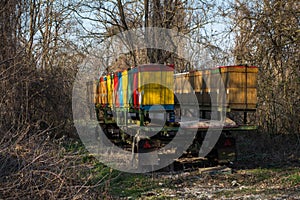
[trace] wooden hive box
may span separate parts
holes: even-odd
[[[123,107],[127,108],[129,107],[128,98],[127,100],[128,96],[128,70],[124,70],[122,73],[122,79],[121,77],[122,85],[122,100],[120,100],[120,106]]]
[[[175,104],[179,104],[179,100],[177,99],[181,98],[178,96],[181,94],[181,90],[182,86],[181,87],[182,80],[181,82],[182,76],[179,74],[174,74],[174,88],[175,100],[174,98]]]
[[[125,103],[126,106],[127,104],[129,108],[138,108],[138,69],[136,66],[135,68],[129,69],[127,72],[127,79],[128,83],[127,88],[127,99]]]
[[[193,85],[194,89],[199,105],[205,107],[210,106],[214,106],[229,107],[230,109],[243,110],[252,110],[256,108],[257,100],[257,78],[258,68],[253,66],[249,67],[243,66],[223,66],[220,67],[198,71],[193,72],[193,80]],[[226,94],[226,102],[223,102],[220,94],[223,87]]]
[[[173,82],[173,69],[162,65],[154,64],[149,65],[145,65],[138,67],[139,72],[138,77],[139,104],[145,109],[149,108],[153,105],[160,105],[168,109],[173,109],[174,100],[173,87],[174,87]]]
[[[98,81],[96,91],[97,89],[97,104],[101,104],[102,103],[101,98],[102,94],[101,91],[102,93],[100,81],[101,77]]]
[[[199,104],[201,106],[206,106],[210,105],[210,96],[208,92],[209,90],[206,86],[210,83],[209,79],[210,75],[210,71],[208,70],[200,70],[202,71],[197,71],[193,72],[193,80],[192,78],[193,84],[193,88]]]
[[[226,93],[226,100],[230,108],[233,109],[249,110],[256,109],[257,99],[257,78],[258,68],[254,66],[225,66],[223,67],[219,67],[221,76],[223,81]]]
[[[175,83],[174,81],[175,87],[176,103],[178,104],[182,104],[186,105],[193,104],[191,101],[190,96],[194,91],[193,87],[194,83],[194,76],[193,72],[188,72],[184,73],[181,73],[174,75]]]
[[[101,77],[100,80],[100,85],[99,83],[100,89],[100,93],[99,91],[100,97],[100,101],[101,105],[105,106],[106,104],[107,106],[107,90],[106,77]]]
[[[258,68],[255,66],[226,66],[224,67],[219,67],[222,78],[224,82],[225,87],[230,88],[242,88],[240,87],[256,88],[257,86],[257,78]]]
[[[98,95],[99,97],[98,90],[98,82],[99,84],[98,80],[95,80],[92,82],[93,84],[92,88],[93,86],[92,94],[93,98],[93,102],[96,104],[99,104],[99,100]]]
[[[122,80],[121,82],[122,73],[120,72],[115,72],[114,77],[114,97],[113,101],[114,101],[113,103],[115,107],[120,107],[120,100],[122,100]]]
[[[98,81],[96,80],[92,81],[90,81],[86,83],[87,89],[87,101],[90,103],[97,104],[98,102],[98,87],[97,89]]]
[[[194,77],[194,88],[195,92],[200,93],[201,93],[203,89],[202,86],[202,81],[203,83],[202,76],[202,71],[196,71],[193,73]]]
[[[202,70],[202,88],[201,101],[201,105],[204,106],[210,106],[211,104],[211,91],[212,93],[211,80],[212,79],[211,77],[212,75],[211,70],[207,69],[206,70]]]
[[[113,95],[114,81],[114,76],[112,75],[108,75],[107,78],[107,100],[108,106],[112,108],[113,106],[113,99],[114,93]]]

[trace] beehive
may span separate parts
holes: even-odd
[[[193,79],[194,91],[198,101],[199,105],[210,105],[210,96],[209,91],[210,91],[207,85],[210,84],[210,75],[211,75],[209,70],[202,70],[200,71],[196,71],[192,73],[194,78]]]
[[[214,84],[213,81],[214,80],[213,77],[214,77],[211,69],[206,69],[202,71],[202,84],[201,105],[206,106],[210,106],[211,104],[211,94],[213,93],[212,89]]]
[[[113,74],[109,75],[107,77],[107,96],[108,106],[112,108],[113,107],[113,103],[114,93],[113,95],[114,91],[113,93],[114,83],[114,78]]]
[[[194,88],[195,92],[200,93],[204,92],[203,91],[202,84],[203,86],[202,81],[202,71],[196,71],[193,73],[194,77]]]
[[[122,73],[120,72],[115,72],[114,77],[114,88],[113,95],[114,93],[113,103],[115,107],[120,107],[120,99],[122,99],[122,80],[121,82]]]
[[[221,76],[223,81],[226,93],[226,99],[228,104],[231,109],[255,109],[257,102],[257,78],[258,68],[254,66],[226,66],[224,67],[219,67]]]
[[[173,109],[174,100],[174,96],[173,89],[174,91],[173,75],[173,69],[162,65],[155,64],[151,65],[145,65],[138,67],[138,94],[139,100],[138,104],[145,109],[149,108],[153,105],[160,105],[168,109]]]
[[[228,106],[222,100],[221,90],[224,88],[223,85],[224,84],[221,84],[222,81],[219,68],[211,68],[213,69],[206,70],[208,75],[208,78],[206,86],[206,91],[204,94],[205,96],[204,101],[204,105],[210,105],[219,107],[224,106]]]
[[[129,107],[129,104],[127,98],[128,94],[126,93],[128,93],[127,88],[128,90],[128,71],[126,70],[122,72],[122,76],[121,79],[122,85],[121,89],[122,91],[122,95],[120,95],[120,105],[121,107],[125,107],[125,108]]]
[[[174,90],[176,94],[182,94],[183,92],[184,83],[185,79],[185,74],[188,74],[186,73],[178,73],[180,74],[175,74],[174,77],[174,81],[175,87],[174,85]]]
[[[197,103],[191,100],[191,95],[194,95],[195,91],[195,88],[200,86],[201,83],[202,85],[202,79],[200,76],[201,80],[199,83],[199,72],[197,71],[195,72],[189,72],[177,74],[174,75],[175,90],[176,98],[176,103],[179,104],[188,105],[192,105]],[[199,87],[198,90],[200,91]]]
[[[249,67],[243,66],[227,66],[223,67],[219,67],[222,78],[224,82],[225,87],[230,88],[238,88],[242,87],[255,88],[257,87],[257,78],[258,68],[254,66],[247,66]]]
[[[89,103],[98,104],[98,87],[97,89],[98,81],[96,80],[92,81],[90,81],[86,83],[87,85],[87,99]]]
[[[206,69],[204,70],[178,74],[174,75],[175,93],[180,102],[184,104],[191,104],[189,95],[194,92],[197,98],[199,105],[204,107],[215,106],[219,106],[228,107],[231,109],[237,109],[250,110],[256,108],[257,96],[256,86],[258,67],[234,66],[225,66],[223,67],[218,67],[211,69]],[[221,94],[222,90],[226,95],[226,99],[224,100]]]
[[[175,98],[174,100],[175,104],[179,104],[178,99],[178,95],[180,94],[181,90],[181,85],[180,85],[181,83],[180,78],[178,74],[174,74],[174,88]]]
[[[139,108],[139,104],[138,100],[139,96],[138,89],[138,68],[137,67],[130,69],[128,72],[128,79],[127,96],[127,101],[130,108]]]
[[[190,94],[193,94],[193,89],[191,83],[191,79],[192,79],[189,72],[185,72],[187,73],[183,73],[175,74],[174,77],[174,81],[175,87],[174,85],[176,97],[176,103],[187,105],[185,104],[190,104]]]
[[[101,100],[102,93],[100,92],[102,92],[101,89],[100,81],[101,77],[98,82],[96,90],[98,91],[96,91],[97,95],[97,104],[101,104],[102,103]]]
[[[99,93],[100,97],[100,101],[101,105],[106,106],[107,104],[107,92],[106,77],[101,77],[100,80],[99,86],[101,87],[99,87],[100,89]]]
[[[257,67],[235,66],[223,66],[208,70],[202,71],[203,82],[202,85],[204,89],[201,96],[202,103],[200,100],[199,103],[203,105],[210,106],[213,104],[213,106],[225,106],[231,109],[256,109],[257,97],[256,84],[258,68]],[[219,95],[223,89],[226,94],[226,101],[222,101],[222,95]]]

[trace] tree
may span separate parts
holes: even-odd
[[[0,128],[4,130],[29,124],[39,123],[43,121],[47,124],[62,128],[67,122],[71,122],[71,106],[72,82],[74,78],[78,64],[82,61],[83,55],[72,40],[72,31],[75,27],[71,17],[72,13],[68,2],[48,0],[47,1],[35,0],[28,0],[17,1],[12,0],[1,2],[0,18],[1,42],[0,49],[0,72],[1,76],[0,81],[0,98],[1,115]]]
[[[299,49],[299,5],[297,1],[291,0],[287,1],[277,0],[272,1],[268,0],[260,1],[253,1],[249,2],[236,0],[234,5],[235,11],[234,23],[236,24],[236,41],[235,52],[236,62],[252,65],[258,65],[260,69],[258,86],[259,92],[259,110],[258,114],[259,118],[259,123],[267,133],[299,133],[300,122],[299,113],[300,104],[299,99],[300,84],[299,63],[300,54]]]
[[[84,43],[89,44],[89,49],[94,49],[109,37],[128,30],[145,27],[157,27],[161,28],[172,29],[190,37],[202,37],[201,41],[197,39],[195,40],[208,49],[212,48],[215,53],[217,49],[211,42],[209,36],[204,34],[204,31],[198,30],[204,30],[205,26],[214,22],[217,11],[214,7],[217,3],[214,1],[184,1],[180,0],[158,1],[159,0],[151,1],[146,0],[142,1],[113,1],[107,0],[105,1],[85,1],[80,5],[80,9],[73,9],[77,14],[77,18],[85,32],[84,40],[89,41]],[[169,52],[159,49],[147,48],[149,49],[138,49],[130,51],[126,57],[122,56],[125,66],[120,68],[127,68],[142,63],[174,63],[180,72],[185,69],[188,62],[179,57],[176,53]],[[181,47],[172,44],[172,38],[162,38],[152,32],[146,32],[146,43],[156,44],[157,43],[167,43],[164,45],[172,46],[175,52],[179,51]],[[124,41],[128,49],[132,49],[130,34]],[[182,49],[180,51],[186,51]]]

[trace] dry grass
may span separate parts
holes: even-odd
[[[115,171],[96,162],[76,140],[68,138],[55,139],[50,137],[54,130],[50,127],[44,130],[38,130],[35,126],[29,125],[19,129],[1,133],[2,137],[0,145],[0,199],[108,199],[121,197],[125,198],[130,197],[144,198],[145,193],[148,198],[168,198],[172,196],[189,198],[189,193],[194,192],[192,198],[207,194],[207,198],[217,197],[228,198],[250,196],[269,197],[273,195],[282,196],[289,192],[299,191],[300,176],[297,166],[300,166],[299,138],[294,135],[273,136],[256,133],[243,133],[238,135],[237,139],[239,160],[236,165],[240,168],[258,168],[256,169],[238,170],[236,174],[207,177],[200,174],[191,173],[185,178],[178,178],[170,173],[170,179],[157,175],[132,175]],[[232,187],[232,181],[237,181],[240,187]],[[295,166],[288,169],[287,166]],[[187,176],[183,173],[182,177]]]
[[[102,199],[105,194],[101,186],[106,183],[105,176],[98,180],[93,180],[93,174],[94,160],[86,158],[86,155],[83,149],[66,147],[66,143],[71,143],[63,138],[56,140],[52,139],[48,136],[51,132],[51,128],[41,131],[33,130],[31,125],[16,132],[6,132],[1,142],[0,163],[1,163],[0,174],[0,198],[3,199]]]

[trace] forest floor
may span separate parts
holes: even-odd
[[[237,170],[230,173],[215,173],[219,171],[202,172],[201,170],[198,170],[190,172],[168,173],[156,173],[140,175],[121,175],[122,177],[116,182],[112,182],[110,186],[110,194],[113,199],[279,199],[300,199],[300,175],[299,168],[295,167],[290,167],[286,168],[256,169],[241,170]]]
[[[48,138],[45,132],[29,135],[29,129],[14,140],[8,137],[7,142],[2,142],[0,148],[0,199],[279,199],[300,199],[300,140],[298,135],[285,136],[281,135],[269,135],[256,133],[250,134],[245,133],[237,136],[237,162],[230,168],[223,167],[210,169],[196,168],[192,170],[162,172],[158,171],[144,174],[136,174],[121,172],[107,167],[93,157],[79,141],[60,138],[54,142]]]
[[[278,199],[300,199],[300,149],[299,136],[288,136],[273,135],[273,136],[256,133],[251,134],[244,133],[237,135],[237,147],[238,159],[232,168],[219,167],[206,169],[200,168],[189,171],[171,172],[156,172],[145,174],[136,175],[128,174],[122,174],[117,180],[110,183],[110,187],[108,191],[109,197],[116,199]]]

